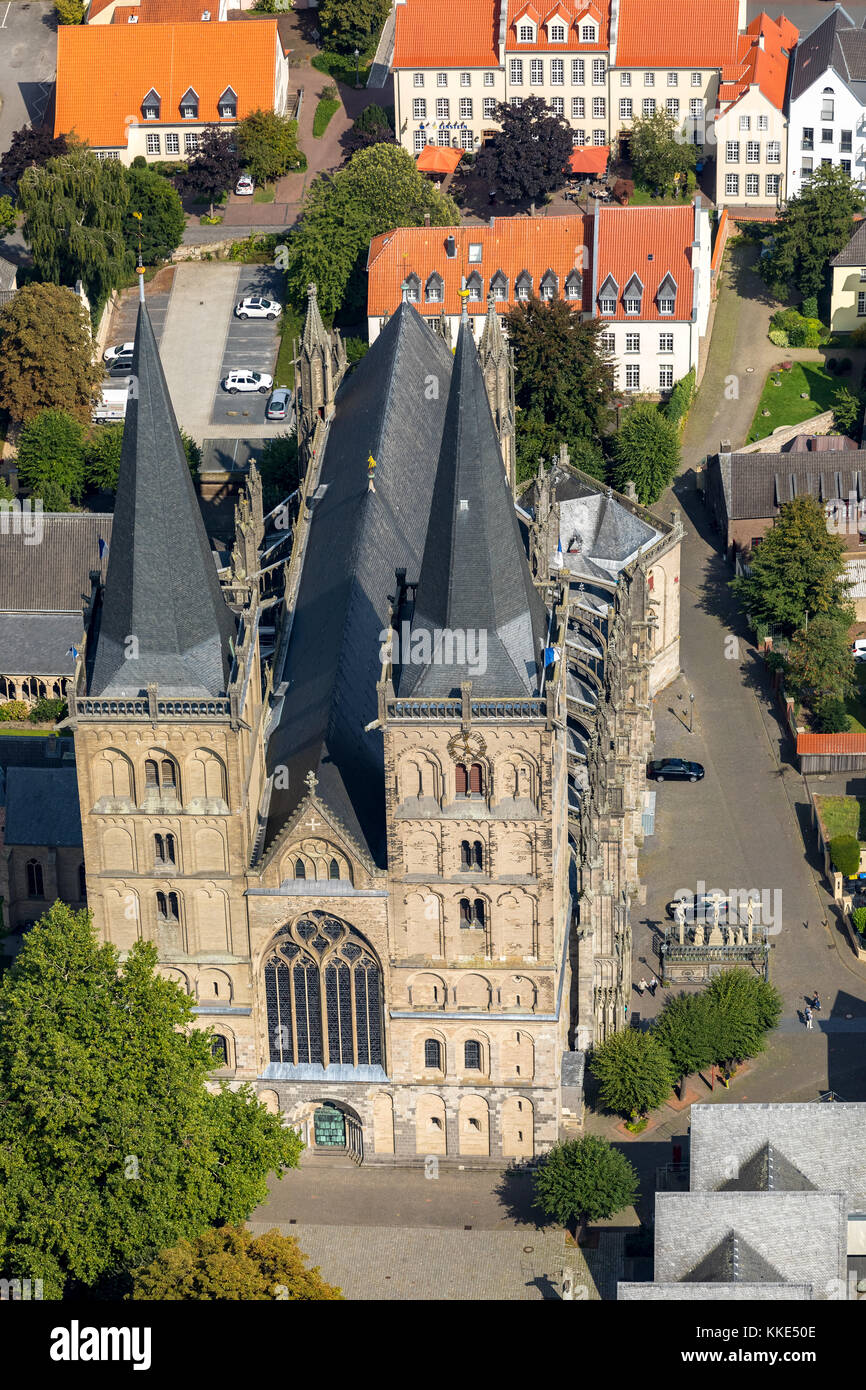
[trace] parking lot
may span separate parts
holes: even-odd
[[[211,418],[212,425],[243,422],[259,426],[265,424],[265,411],[269,394],[241,393],[233,396],[226,393],[220,384],[230,370],[245,369],[273,375],[279,344],[280,327],[279,320],[255,319],[242,320],[234,316],[234,304],[227,328],[218,380],[214,385],[214,397]],[[235,303],[248,296],[260,295],[281,302],[284,276],[276,267],[253,265],[239,268],[235,292]]]

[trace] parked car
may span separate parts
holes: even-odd
[[[705,774],[704,768],[701,764],[679,758],[667,758],[652,761],[648,764],[647,771],[648,778],[659,781],[679,779],[694,782],[703,778]]]
[[[668,916],[674,918],[678,907],[681,903],[685,911],[684,921],[693,922],[697,920],[712,922],[714,914],[714,902],[718,900],[719,908],[719,923],[725,923],[727,918],[728,898],[722,894],[717,895],[695,894],[686,893],[670,902],[667,907]]]
[[[133,355],[132,351],[119,354],[109,363],[108,370],[110,375],[128,374],[132,371]]]
[[[861,663],[866,662],[866,650],[855,650],[853,654],[853,659],[855,663]]]
[[[266,419],[276,421],[289,419],[294,415],[291,390],[285,386],[279,386],[274,389],[266,409]]]
[[[241,319],[258,318],[275,319],[282,313],[282,307],[278,302],[258,296],[248,296],[240,301],[235,308],[235,316]]]
[[[222,388],[231,395],[240,392],[258,392],[265,394],[272,388],[273,378],[269,375],[253,371],[249,369],[238,369],[229,372],[222,383]]]
[[[235,188],[235,194],[239,196],[251,196],[254,192],[254,181],[252,177],[248,175],[241,175],[238,179]]]
[[[132,355],[134,348],[134,342],[129,342],[109,347],[104,354],[103,359],[105,363],[111,365],[117,357],[125,355]]]
[[[854,654],[861,653],[866,653],[866,639],[862,638],[858,638],[853,641],[851,645],[851,649]]]

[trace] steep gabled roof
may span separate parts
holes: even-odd
[[[712,1283],[744,1282],[752,1284],[777,1284],[785,1282],[780,1273],[747,1242],[733,1230],[683,1276],[683,1282]]]
[[[403,665],[398,682],[399,694],[442,696],[459,694],[461,682],[472,679],[475,694],[515,698],[538,693],[546,625],[545,607],[532,581],[468,318],[464,316],[459,332],[422,566],[411,623],[413,647],[418,633],[427,633],[433,654],[431,663]],[[464,634],[466,659],[436,640],[441,633]],[[470,652],[477,655],[486,645],[486,659],[472,661]]]
[[[854,29],[854,22],[844,9],[837,6],[807,34],[801,36],[794,52],[790,94],[790,100],[795,100],[811,87],[830,67],[834,68],[842,80],[851,81],[853,75],[849,73],[843,50],[838,41],[841,31]]]
[[[858,221],[849,240],[843,248],[831,261],[831,265],[842,267],[866,267],[866,218]]]
[[[148,310],[140,304],[132,371],[136,389],[127,405],[107,576],[89,688],[91,694],[139,695],[153,682],[164,695],[200,697],[225,693],[230,672],[235,621],[224,600],[161,364]]]

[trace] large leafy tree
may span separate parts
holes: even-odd
[[[684,993],[667,1000],[652,1029],[652,1035],[660,1046],[668,1053],[675,1076],[681,1078],[708,1066],[713,1060],[713,1050],[709,1019],[703,995],[689,995]]]
[[[636,401],[624,414],[620,428],[611,441],[611,479],[615,487],[623,491],[628,480],[634,483],[638,499],[643,505],[651,505],[657,501],[676,476],[681,457],[679,433],[675,425],[665,417],[653,403],[646,401]]]
[[[666,189],[673,186],[677,174],[686,177],[696,164],[696,146],[685,139],[673,116],[661,108],[654,115],[635,118],[630,129],[630,156],[636,178],[647,186]]]
[[[150,266],[169,258],[182,240],[185,227],[185,217],[179,195],[170,182],[152,169],[127,169],[128,201],[123,224],[123,236],[128,246],[137,251],[140,230],[143,263]],[[136,212],[141,214],[140,220],[132,215]]]
[[[84,435],[81,424],[63,410],[49,409],[41,412],[24,427],[19,440],[17,463],[19,481],[32,498],[41,498],[44,511],[61,512],[70,510],[72,502],[80,499],[84,488],[85,456]]]
[[[397,144],[382,144],[357,152],[344,168],[332,176],[322,175],[314,181],[306,197],[302,219],[289,245],[288,286],[290,297],[299,309],[306,304],[307,285],[317,283],[320,308],[330,316],[347,300],[347,312],[363,313],[366,297],[365,260],[372,237],[397,226],[421,226],[427,212],[433,225],[458,225],[461,216],[455,203],[435,187],[419,172],[412,157]]]
[[[517,459],[519,479],[530,478],[536,471],[539,458],[553,459],[564,440],[575,465],[601,478],[604,469],[597,441],[609,422],[609,404],[614,388],[613,367],[600,346],[601,321],[585,320],[563,300],[542,301],[534,297],[517,305],[507,318],[508,338],[514,349]]]
[[[838,612],[820,614],[804,629],[795,633],[790,644],[787,661],[787,670],[790,684],[818,715],[829,705],[842,701],[857,688],[853,660],[848,639],[848,615],[841,616]]]
[[[256,181],[263,183],[280,177],[291,168],[302,167],[302,157],[297,143],[298,131],[297,121],[270,110],[259,109],[251,113],[241,121],[236,130],[237,147],[242,161]]]
[[[639,1196],[637,1172],[624,1156],[605,1140],[592,1134],[579,1139],[556,1144],[542,1160],[534,1176],[535,1204],[560,1224],[572,1229],[582,1222],[609,1219],[625,1208],[635,1203]]]
[[[761,271],[768,284],[783,284],[792,281],[804,296],[817,295],[827,282],[830,261],[843,247],[851,236],[853,215],[866,207],[866,196],[839,164],[822,164],[809,177],[800,192],[789,198],[774,227],[774,245],[770,255],[761,259]]]
[[[804,626],[819,614],[850,615],[843,561],[844,543],[843,538],[829,532],[823,507],[812,495],[802,495],[784,504],[775,523],[755,549],[750,565],[750,574],[732,580],[732,588],[756,622],[781,623],[791,632]]]
[[[782,1011],[782,998],[775,986],[765,981],[753,971],[742,967],[735,967],[716,976],[707,988],[705,995],[705,1005],[708,1011],[714,1063],[725,1065],[755,1056],[764,1050],[766,1033],[777,1027]]]
[[[23,287],[0,310],[0,404],[16,422],[27,422],[44,409],[55,408],[67,411],[81,421],[89,419],[92,400],[103,374],[100,365],[94,362],[88,315],[80,299],[71,289],[57,285],[35,283]]]
[[[182,1239],[193,1239],[215,1225],[243,1220],[267,1194],[266,1176],[297,1165],[301,1140],[258,1103],[248,1089],[211,1095],[204,1086],[213,1065],[208,1034],[194,1026],[191,1000],[174,983],[157,974],[155,945],[137,941],[122,966],[114,946],[98,944],[89,916],[57,902],[25,936],[21,951],[0,982],[0,1265],[9,1277],[42,1277],[47,1298],[117,1280]]]
[[[124,216],[129,200],[128,172],[118,160],[99,160],[87,150],[77,149],[40,167],[27,170],[19,180],[18,199],[25,216],[23,233],[32,250],[36,272],[41,280],[72,286],[80,279],[89,297],[98,300],[129,274],[134,264],[134,251],[124,235]]]
[[[627,1116],[642,1115],[664,1103],[669,1097],[676,1078],[668,1053],[661,1047],[652,1033],[630,1028],[612,1034],[593,1054],[589,1069],[600,1083],[599,1097],[607,1110]]]
[[[390,0],[321,0],[318,11],[318,20],[327,48],[340,53],[351,54],[356,47],[364,54],[373,48],[390,10]]]
[[[217,127],[208,127],[201,135],[196,155],[189,163],[186,173],[177,175],[177,185],[182,195],[209,200],[211,217],[214,203],[234,186],[241,168],[241,164],[233,133],[220,131]]]
[[[324,1282],[317,1268],[308,1268],[296,1240],[282,1235],[274,1229],[256,1238],[242,1226],[227,1226],[207,1231],[193,1240],[184,1240],[169,1249],[163,1250],[151,1264],[137,1271],[134,1280],[133,1298],[142,1300],[287,1301],[334,1301],[343,1298],[340,1290]]]
[[[49,128],[36,128],[25,126],[12,133],[9,147],[0,158],[0,177],[15,195],[21,175],[28,169],[44,166],[50,159],[67,154],[73,141],[64,134],[53,136]]]
[[[376,104],[364,108],[344,137],[344,145],[352,152],[380,143],[394,143],[396,139],[393,126],[394,116],[393,108],[386,109]]]
[[[564,118],[554,115],[542,97],[530,96],[519,108],[504,102],[498,105],[494,118],[502,127],[479,151],[474,164],[475,172],[508,201],[537,200],[564,184],[566,165],[573,147],[571,129]]]

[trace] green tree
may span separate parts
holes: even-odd
[[[685,179],[696,164],[696,147],[684,137],[674,117],[664,109],[659,109],[651,116],[635,117],[630,128],[630,156],[636,179],[651,188],[670,189],[674,184],[676,174]]]
[[[765,1034],[777,1026],[782,1012],[782,998],[775,986],[765,981],[753,971],[742,967],[735,967],[714,977],[705,991],[714,1051],[713,1061],[721,1065],[728,1065],[757,1055],[765,1049]]]
[[[297,438],[293,432],[272,437],[265,442],[258,464],[263,486],[263,499],[266,512],[271,510],[298,488],[299,480]]]
[[[637,401],[629,407],[623,416],[620,428],[611,441],[611,479],[615,487],[623,492],[628,481],[634,482],[638,499],[643,505],[653,505],[671,484],[677,472],[681,457],[679,434],[676,426],[661,413],[655,404],[647,401]]]
[[[129,195],[129,173],[118,160],[100,160],[88,150],[78,149],[25,172],[19,181],[18,200],[24,215],[23,235],[30,246],[37,275],[41,280],[73,286],[79,278],[91,300],[98,300],[128,276],[134,265],[134,252],[124,238],[124,217]]]
[[[236,129],[236,141],[241,160],[257,183],[264,183],[280,177],[293,167],[300,167],[302,159],[297,141],[298,131],[297,121],[270,110],[259,109],[251,113],[241,121]]]
[[[136,1300],[165,1301],[223,1300],[240,1301],[334,1301],[343,1299],[340,1290],[325,1283],[316,1268],[309,1269],[296,1240],[273,1229],[257,1238],[241,1226],[225,1226],[207,1231],[193,1240],[183,1240],[173,1247],[162,1251],[153,1262],[135,1273],[133,1295]]]
[[[593,1053],[589,1069],[600,1083],[599,1098],[606,1109],[627,1116],[643,1115],[667,1101],[676,1078],[669,1055],[657,1042],[653,1033],[629,1028],[610,1035]]]
[[[756,623],[781,623],[791,632],[804,626],[818,615],[836,612],[843,616],[851,612],[844,572],[844,540],[828,530],[826,514],[817,499],[810,495],[802,495],[782,505],[775,523],[755,550],[750,563],[750,574],[732,581],[732,588]]]
[[[832,697],[823,701],[820,706],[814,711],[816,716],[820,732],[827,733],[848,732],[851,723],[844,700]]]
[[[80,500],[84,485],[84,437],[81,423],[61,409],[45,409],[34,417],[23,429],[19,441],[17,463],[19,482],[32,498],[41,498],[45,512],[63,512],[71,510],[71,502]]]
[[[89,317],[81,301],[71,289],[50,284],[34,283],[21,288],[12,299],[0,308],[0,404],[16,422],[27,422],[44,409],[55,408],[67,411],[81,421],[89,420],[92,399],[103,376],[101,365],[94,362]]]
[[[346,299],[346,313],[356,317],[366,311],[366,259],[372,237],[398,226],[422,226],[427,212],[433,226],[459,225],[460,213],[455,203],[421,174],[407,151],[395,145],[378,145],[359,151],[334,176],[322,175],[314,181],[306,197],[301,221],[289,244],[287,281],[289,297],[299,311],[306,305],[307,287],[311,281],[318,285],[318,301],[323,314],[332,316]]]
[[[124,426],[122,422],[97,425],[91,431],[85,446],[85,478],[87,487],[95,491],[116,492],[120,463]],[[201,451],[196,441],[182,429],[181,436],[191,473],[196,474],[201,462]]]
[[[600,478],[605,473],[597,440],[609,423],[609,404],[614,388],[614,368],[599,344],[603,325],[599,320],[584,320],[563,300],[542,301],[534,297],[517,305],[506,318],[509,340],[514,349],[515,371],[516,433],[518,476],[521,481],[535,474],[540,456],[550,461],[558,454],[561,442],[566,442],[574,465]]]
[[[498,105],[493,119],[502,127],[482,147],[475,160],[474,172],[507,201],[538,200],[564,184],[566,167],[573,147],[571,128],[563,117],[554,115],[545,100],[531,95],[518,108],[506,102]]]
[[[20,179],[26,169],[44,166],[50,159],[67,154],[72,144],[71,137],[64,135],[53,136],[49,128],[44,127],[35,129],[29,125],[12,133],[9,146],[0,159],[0,179],[16,194]]]
[[[322,32],[326,48],[339,53],[350,54],[357,47],[363,55],[372,50],[390,10],[390,0],[321,0],[318,11],[318,22]]]
[[[128,201],[123,224],[123,235],[127,244],[137,252],[140,231],[143,264],[150,266],[169,258],[182,240],[185,227],[185,217],[180,197],[169,181],[152,169],[127,169]],[[133,216],[134,211],[141,214],[141,220]]]
[[[347,149],[353,152],[375,144],[395,142],[394,125],[394,107],[386,109],[373,103],[364,109],[355,120],[351,128],[344,137],[344,143]]]
[[[543,1158],[534,1175],[535,1204],[560,1224],[573,1230],[581,1223],[608,1219],[637,1201],[639,1194],[637,1172],[624,1156],[604,1140],[592,1134],[579,1139],[556,1144]]]
[[[15,230],[17,223],[17,214],[13,203],[9,196],[0,196],[0,239],[4,238],[9,235]]]
[[[300,1138],[257,1103],[249,1088],[210,1095],[204,1085],[213,1066],[210,1035],[195,1026],[192,1001],[176,984],[156,973],[157,951],[152,942],[136,941],[122,966],[114,946],[98,943],[89,915],[57,902],[24,937],[21,951],[0,982],[0,1265],[9,1277],[42,1277],[47,1298],[117,1280],[182,1239],[193,1239],[215,1225],[242,1220],[267,1194],[266,1176],[298,1165]]]
[[[811,621],[807,630],[800,630],[793,635],[788,652],[787,671],[791,686],[812,709],[819,711],[829,702],[842,701],[856,689],[854,665],[849,643],[847,615],[841,618],[836,612],[820,614]]]
[[[774,242],[771,254],[761,259],[761,272],[767,284],[793,283],[804,297],[817,295],[827,283],[831,259],[845,246],[852,233],[854,214],[863,210],[866,200],[862,190],[838,164],[821,164],[811,174],[798,194],[789,197],[773,228]]]
[[[83,23],[85,10],[84,0],[55,0],[55,11],[59,23],[63,25],[75,25]]]
[[[838,835],[831,840],[829,846],[831,861],[835,869],[847,877],[853,877],[859,872],[860,854],[860,843],[854,836],[846,835]]]
[[[222,131],[215,127],[208,127],[201,135],[196,156],[190,161],[186,172],[178,175],[176,180],[178,188],[183,196],[209,200],[210,216],[214,216],[214,203],[234,187],[241,169],[241,163],[233,133]]]
[[[652,1035],[669,1056],[674,1073],[680,1079],[709,1065],[713,1060],[713,1050],[709,1027],[710,1022],[703,995],[688,995],[683,993],[667,1000],[652,1029]]]
[[[841,434],[851,435],[857,432],[863,409],[863,401],[859,394],[852,393],[845,385],[840,385],[833,394],[833,414],[835,427]]]

